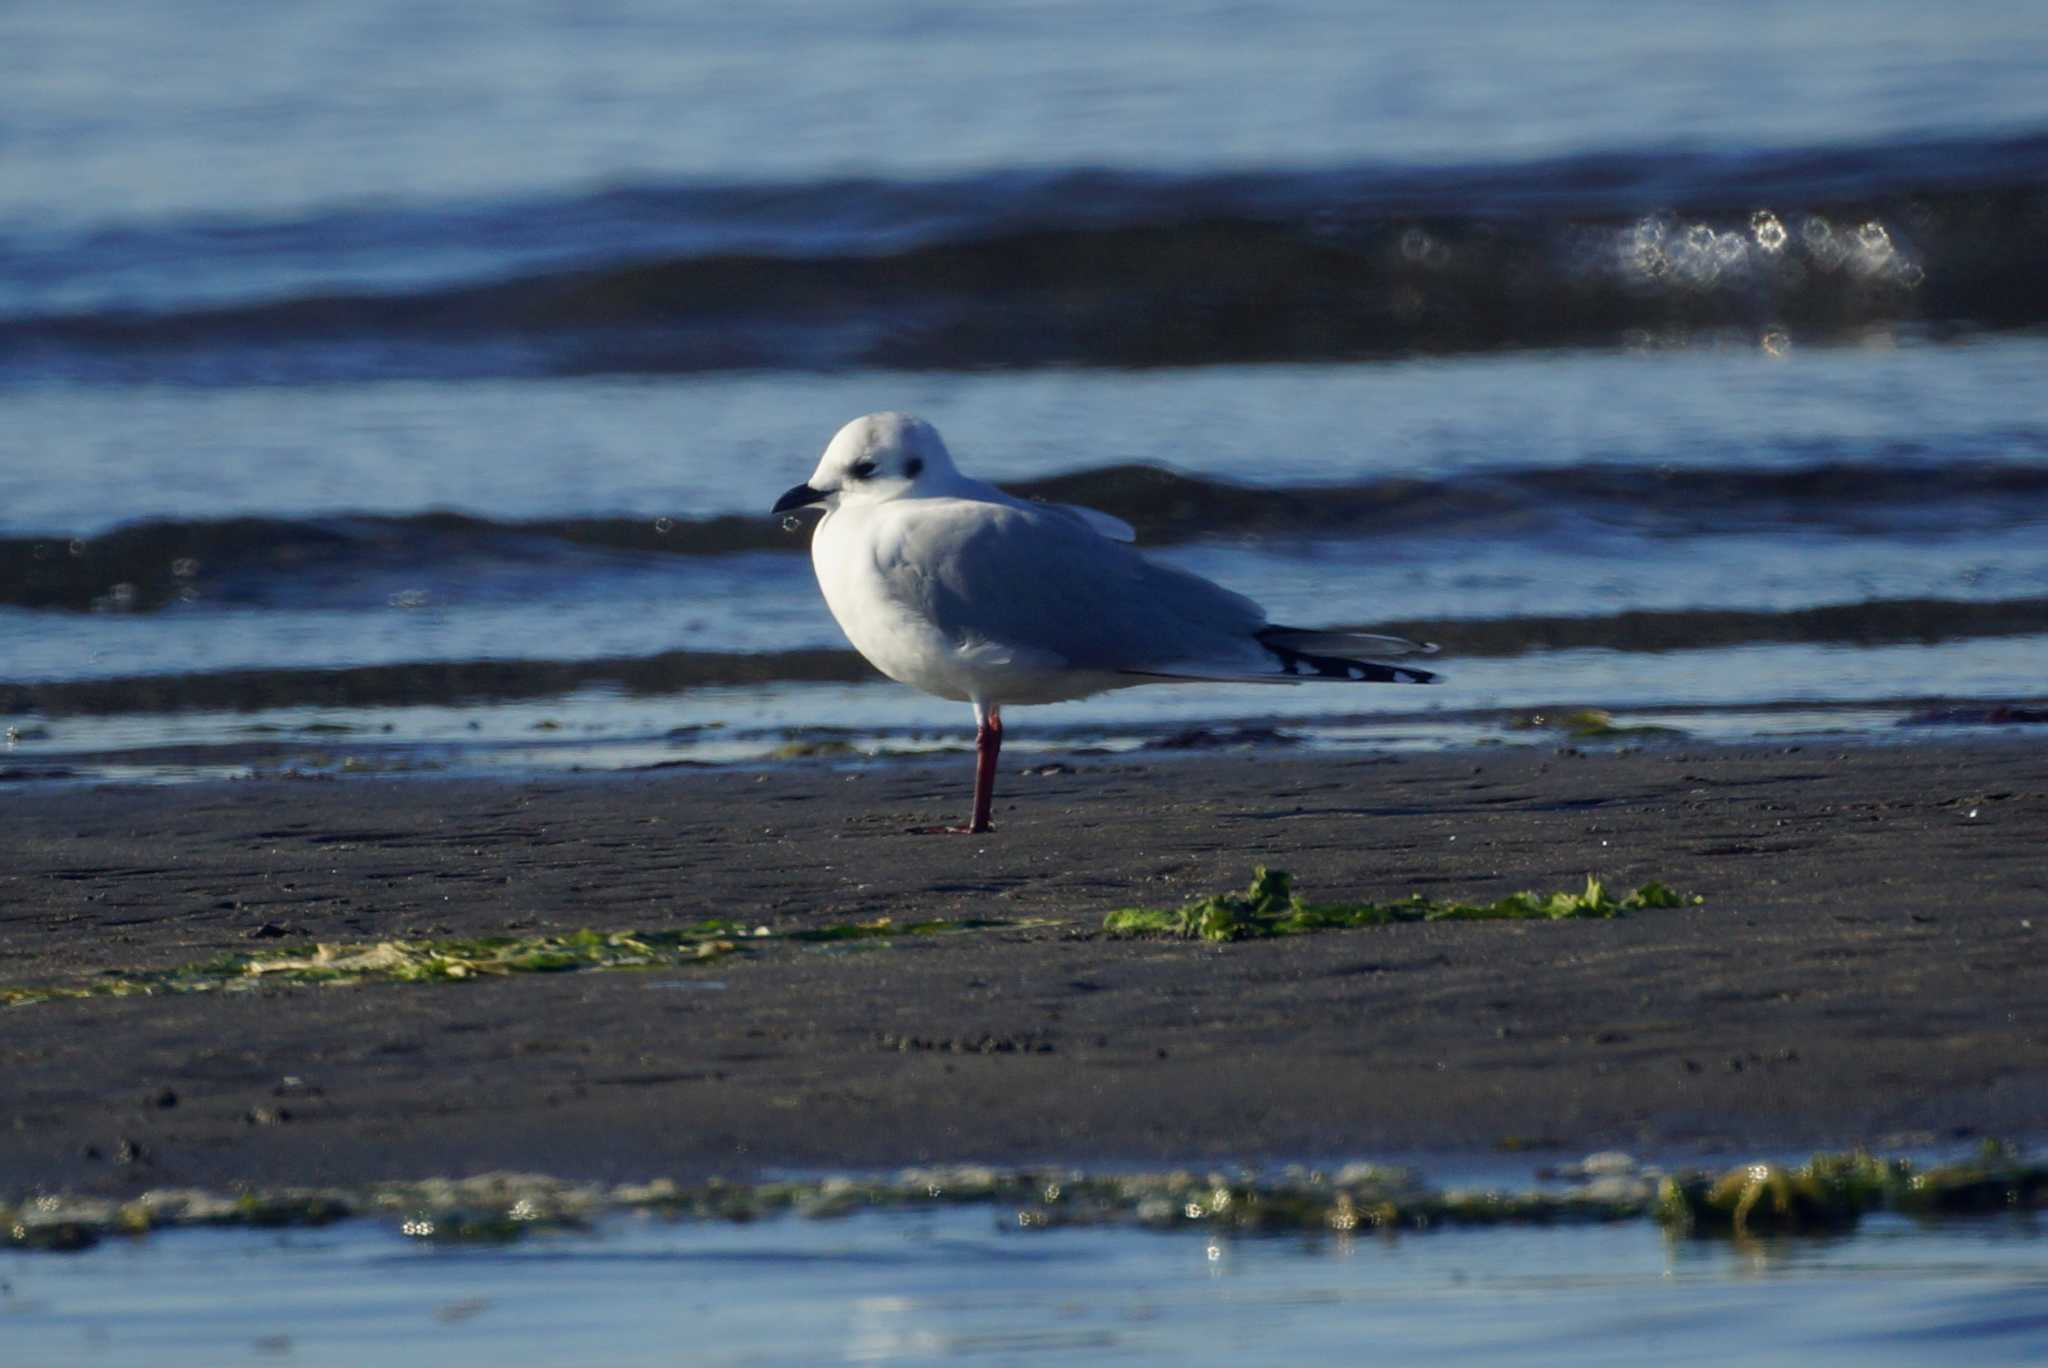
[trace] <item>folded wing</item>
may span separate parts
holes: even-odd
[[[1268,626],[1264,611],[1253,601],[1194,574],[1149,561],[1119,541],[1108,540],[1066,507],[944,499],[906,502],[889,535],[877,545],[892,594],[962,648],[986,656],[1038,662],[1073,670],[1143,678],[1288,683],[1310,678],[1427,682],[1429,672],[1378,665],[1373,656],[1397,658],[1434,649],[1398,638]]]

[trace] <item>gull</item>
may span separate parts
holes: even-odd
[[[852,645],[885,676],[941,698],[973,705],[977,759],[971,818],[966,826],[918,828],[919,832],[988,833],[995,771],[1003,733],[1001,707],[1066,701],[1142,684],[1202,682],[1298,683],[1307,680],[1432,684],[1431,672],[1374,660],[1432,653],[1436,647],[1395,637],[1274,626],[1254,601],[1189,572],[1152,563],[1129,545],[1137,536],[1128,523],[1097,510],[1028,501],[961,474],[935,428],[909,413],[883,412],[854,419],[833,436],[811,477],[776,500],[774,514],[823,505],[812,543],[813,564],[825,602]]]

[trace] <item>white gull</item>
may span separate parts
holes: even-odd
[[[812,544],[814,569],[827,604],[853,646],[883,674],[931,694],[972,704],[977,722],[977,766],[970,824],[923,831],[989,832],[994,773],[1002,736],[1001,706],[1065,701],[1139,684],[1186,682],[1435,682],[1429,671],[1379,662],[1436,649],[1404,638],[1273,626],[1257,603],[1191,573],[1152,563],[1127,545],[1136,535],[1123,521],[1094,510],[1025,501],[960,473],[935,428],[915,416],[890,412],[858,417],[837,432],[808,481],[781,496],[773,512],[824,505]]]

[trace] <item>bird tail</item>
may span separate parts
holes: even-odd
[[[1385,664],[1368,656],[1400,658],[1411,655],[1435,654],[1437,645],[1381,635],[1310,630],[1273,626],[1255,634],[1260,644],[1274,655],[1289,676],[1314,677],[1354,681],[1426,684],[1439,681],[1436,673],[1407,666]]]

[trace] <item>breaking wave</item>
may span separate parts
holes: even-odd
[[[175,379],[193,384],[773,369],[1152,366],[1336,359],[1512,347],[1667,344],[1703,332],[1734,332],[1765,346],[1850,336],[1871,327],[2002,328],[2048,323],[2040,230],[2048,215],[2048,136],[1974,142],[1785,152],[1609,154],[1503,166],[1379,167],[1189,176],[1098,170],[996,171],[944,180],[646,187],[534,202],[364,209],[287,223],[144,224],[50,240],[0,226],[0,378]]]
[[[1515,542],[1571,530],[1662,537],[1811,529],[1864,534],[1987,531],[2048,524],[2048,465],[1930,460],[1916,464],[1835,462],[1783,469],[1684,468],[1611,465],[1490,471],[1431,479],[1381,477],[1340,485],[1270,487],[1236,484],[1145,466],[1106,467],[1008,486],[1022,496],[1100,508],[1134,525],[1144,545],[1216,540],[1465,537]],[[701,519],[587,517],[505,522],[453,513],[415,515],[165,521],[134,523],[88,539],[58,535],[0,538],[0,606],[77,611],[147,611],[197,601],[260,606],[290,598],[292,583],[328,583],[395,570],[483,582],[495,570],[558,566],[566,573],[602,573],[592,557],[804,552],[809,538],[767,516],[727,515]]]

